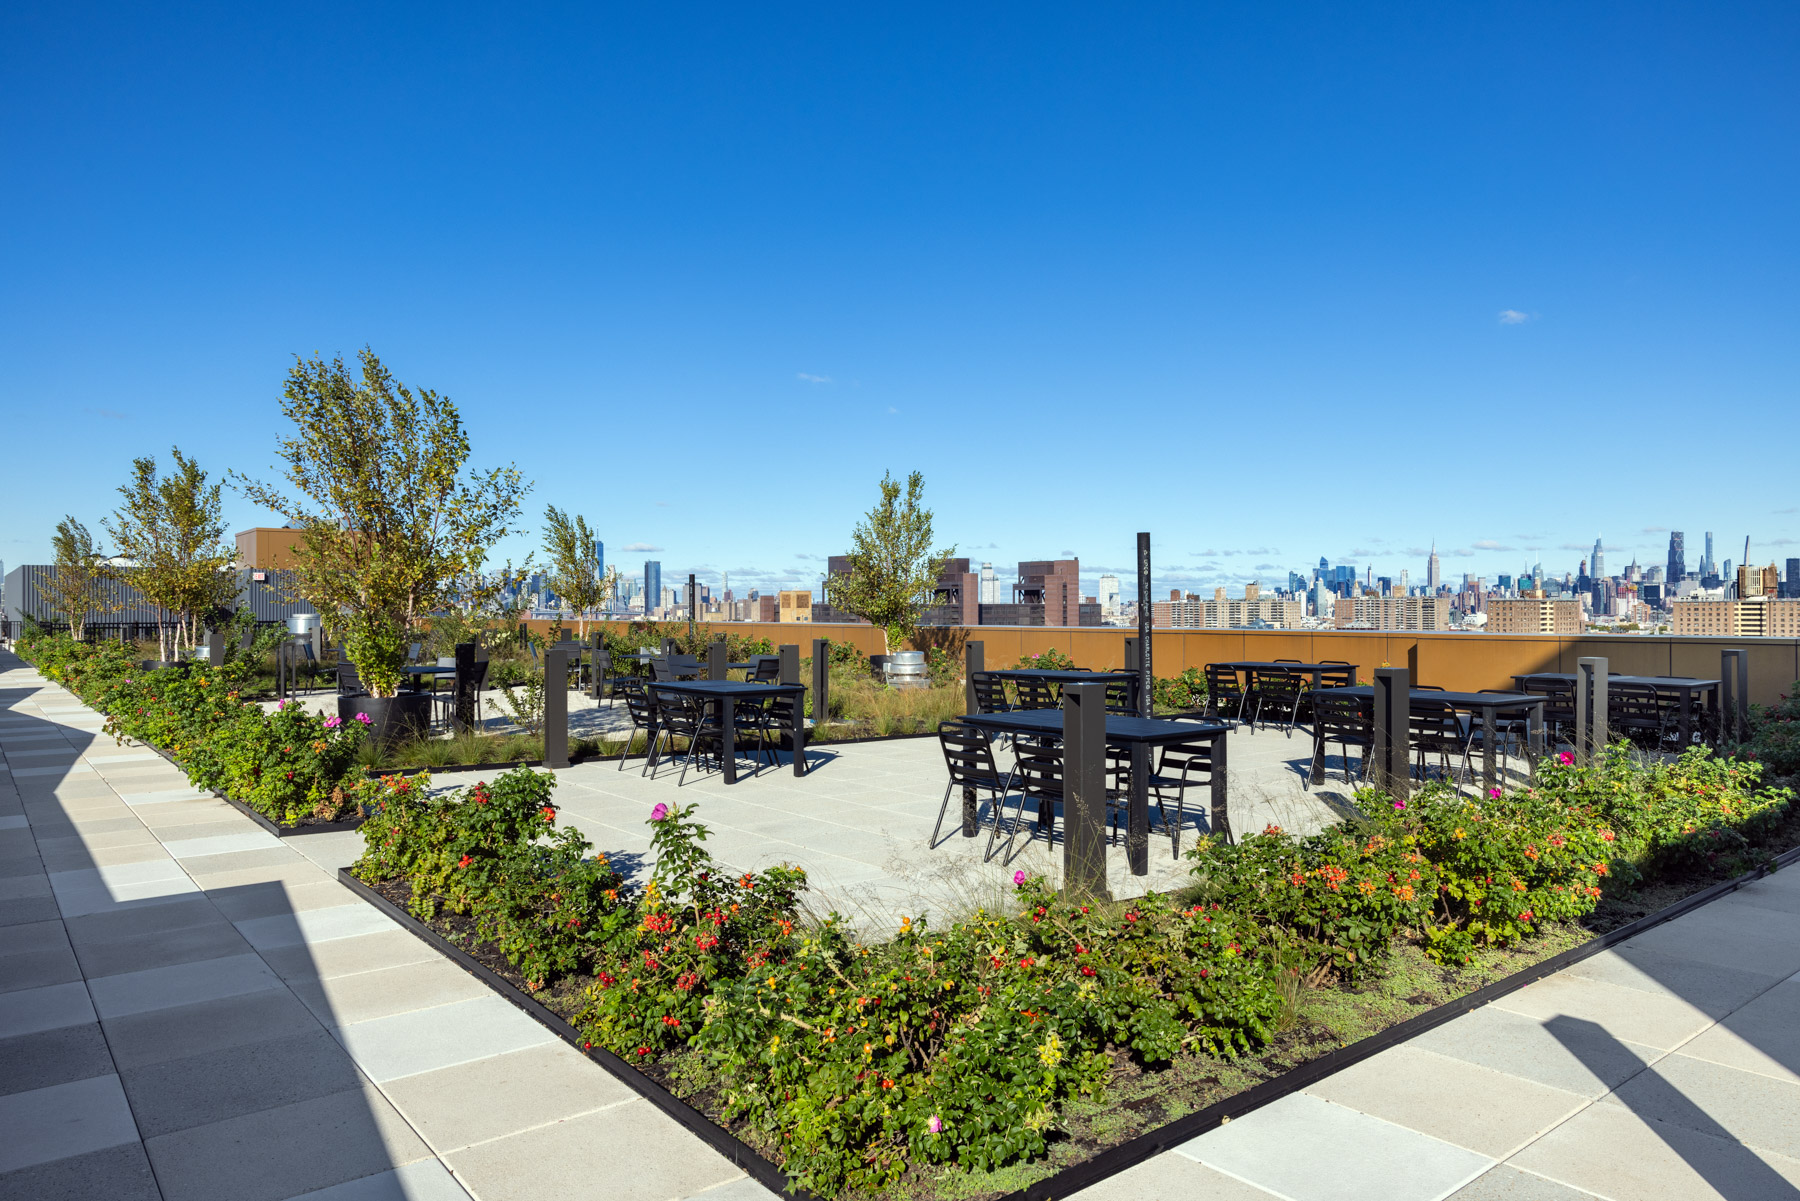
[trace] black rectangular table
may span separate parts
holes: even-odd
[[[654,690],[704,698],[717,702],[719,709],[722,768],[726,785],[734,784],[737,779],[735,755],[735,703],[740,700],[759,700],[782,696],[793,696],[792,719],[789,731],[794,759],[794,775],[806,775],[805,752],[804,686],[797,684],[759,683],[736,681],[693,680],[674,682],[655,682],[649,685]]]
[[[1679,728],[1681,742],[1684,747],[1690,744],[1693,729],[1694,693],[1706,693],[1707,727],[1709,731],[1717,732],[1719,679],[1623,675],[1609,673],[1607,683],[1647,686],[1663,691],[1675,691],[1680,695]],[[1573,673],[1538,672],[1513,675],[1514,684],[1526,689],[1535,681],[1575,684],[1579,678]]]
[[[1543,749],[1543,711],[1547,698],[1540,694],[1512,693],[1456,692],[1414,689],[1409,698],[1413,710],[1427,706],[1480,713],[1483,733],[1483,790],[1494,788],[1498,783],[1496,755],[1497,715],[1511,711],[1528,711],[1528,754],[1533,763]],[[1315,728],[1314,758],[1310,780],[1314,785],[1323,781],[1324,744]],[[1337,696],[1353,696],[1373,702],[1374,690],[1370,685],[1326,690]]]
[[[1321,677],[1328,673],[1350,672],[1350,681],[1355,679],[1356,669],[1354,665],[1341,663],[1313,663],[1270,661],[1229,661],[1211,665],[1231,668],[1236,671],[1291,672],[1308,676],[1315,691],[1320,687]]]
[[[1148,874],[1148,788],[1150,751],[1154,746],[1205,740],[1211,742],[1211,831],[1229,840],[1226,749],[1229,726],[1221,722],[1182,722],[1109,714],[1105,718],[1105,740],[1108,745],[1126,747],[1131,753],[1131,777],[1128,811],[1127,852],[1131,873],[1141,876]],[[1048,709],[965,715],[958,720],[991,732],[1061,736],[1064,728],[1064,710]],[[964,833],[973,837],[975,800],[972,792],[964,790]],[[1088,683],[1105,673],[1068,673],[1089,677],[1077,683]]]

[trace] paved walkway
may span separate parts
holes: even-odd
[[[53,1198],[374,1201],[568,1197],[766,1199],[769,1194],[622,1085],[335,882],[334,867],[355,855],[357,836],[277,841],[224,803],[197,795],[159,756],[99,737],[100,717],[1,651],[0,658],[0,1076],[0,1198]]]
[[[449,1198],[578,1197],[768,1201],[768,1192],[331,879],[361,848],[355,833],[276,841],[226,805],[195,795],[161,758],[96,737],[100,718],[11,658],[0,654],[0,1126],[0,1198]],[[1078,1194],[1083,1201],[1166,1198],[1541,1201],[1800,1197],[1800,871],[1772,877]],[[827,854],[866,866],[849,834],[884,829],[896,841],[923,840],[936,813],[942,769],[931,741],[840,748],[807,780],[772,772],[729,791],[709,780],[681,789],[598,766],[567,771],[558,797],[603,846],[631,851],[651,799],[699,799],[723,857],[772,854],[784,806],[793,858],[828,877]],[[1303,742],[1260,733],[1232,749],[1249,795],[1266,785],[1275,805],[1283,758],[1304,755]],[[943,862],[971,856],[956,837]]]

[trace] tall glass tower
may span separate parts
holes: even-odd
[[[1674,587],[1685,575],[1684,536],[1681,531],[1671,531],[1666,566],[1665,580],[1670,590],[1670,595],[1674,595]]]
[[[1604,578],[1605,574],[1603,563],[1603,551],[1602,540],[1597,536],[1593,549],[1590,567],[1590,577],[1596,580]]]
[[[661,561],[646,561],[644,565],[644,605],[646,615],[661,605],[662,586],[661,581]]]

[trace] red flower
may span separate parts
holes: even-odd
[[[546,822],[553,824],[555,819],[556,811],[553,806],[547,805],[540,811]]]
[[[471,856],[464,854],[461,858],[457,865],[458,868],[465,868],[471,865],[473,861]]]

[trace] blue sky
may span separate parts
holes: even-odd
[[[294,353],[377,351],[401,377],[461,403],[482,465],[514,460],[535,482],[530,516],[548,502],[587,515],[617,561],[746,586],[812,581],[872,499],[881,471],[923,470],[943,539],[1009,573],[1017,559],[1080,554],[1086,577],[1131,565],[1136,530],[1154,532],[1159,588],[1276,579],[1325,557],[1419,579],[1433,538],[1450,573],[1515,571],[1531,552],[1560,571],[1604,533],[1611,563],[1662,561],[1669,526],[1686,531],[1691,565],[1709,528],[1722,558],[1800,555],[1795,495],[1800,8],[1790,5],[1162,6],[683,7],[221,6],[212,9],[12,4],[0,18],[0,415],[8,438],[0,560],[40,562],[65,511],[98,526],[134,456],[179,446],[216,471],[270,464],[281,380]],[[233,496],[232,529],[269,520]]]

